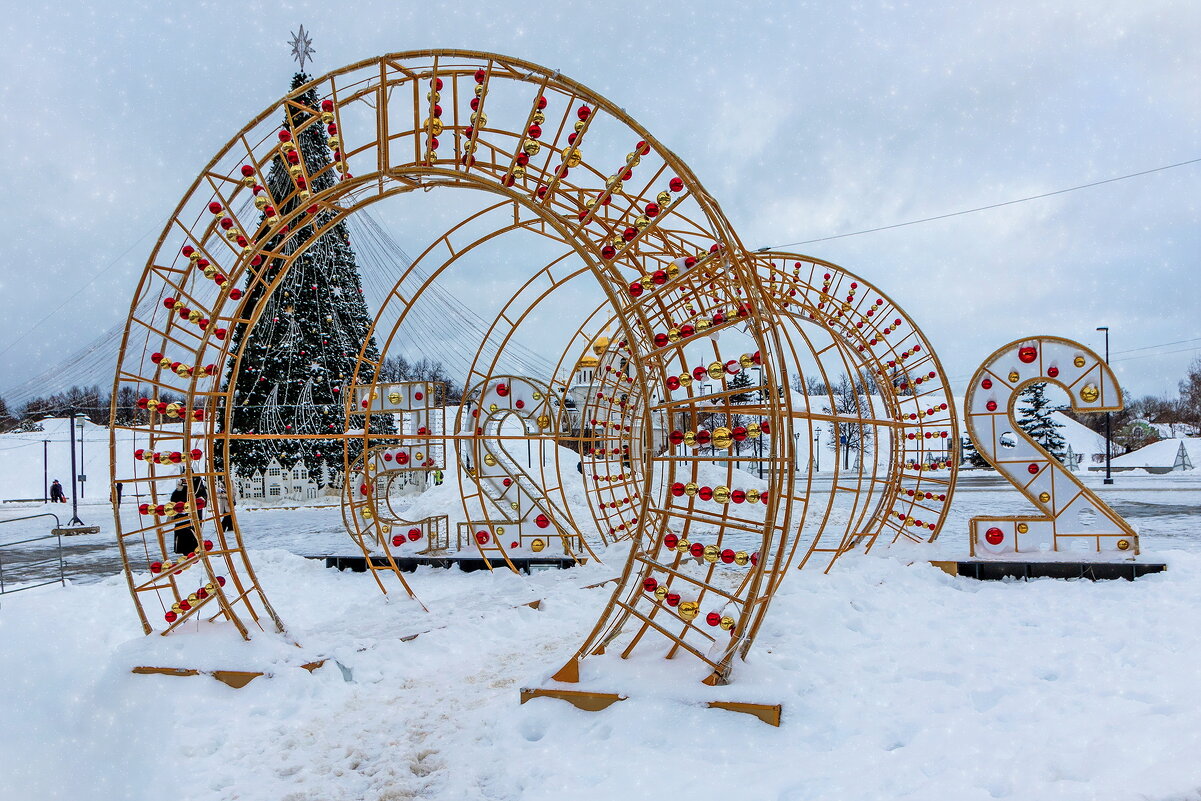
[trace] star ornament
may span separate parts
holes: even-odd
[[[292,33],[292,38],[289,43],[292,48],[292,55],[299,63],[301,72],[305,71],[304,70],[305,61],[312,58],[315,51],[312,47],[312,40],[302,24],[297,32]]]

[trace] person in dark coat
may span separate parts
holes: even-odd
[[[173,549],[176,554],[186,555],[195,551],[198,543],[190,522],[189,515],[185,512],[173,515],[172,519],[175,523],[174,536],[174,545]],[[188,486],[184,479],[180,479],[169,497],[172,504],[182,502],[187,504],[189,497]]]
[[[56,478],[52,483],[50,489],[50,502],[60,502],[65,503],[66,501],[65,495],[62,487],[59,481]]]
[[[202,477],[198,476],[194,476],[192,480],[193,484],[192,489],[194,498],[204,500],[204,505],[207,505],[207,488]],[[198,505],[197,512],[198,519],[203,517],[203,510]]]

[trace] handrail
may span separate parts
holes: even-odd
[[[6,587],[3,568],[3,559],[0,557],[0,595],[46,586],[57,582],[65,587],[65,569],[62,544],[61,522],[56,514],[46,512],[28,516],[0,520],[0,525],[45,517],[51,517],[55,519],[55,527],[51,534],[5,543],[0,543],[0,551],[5,548],[28,543],[51,539],[57,540],[57,558],[59,570],[59,579],[53,579],[34,584],[28,584],[11,589]],[[38,567],[54,561],[55,556],[44,559],[23,563],[22,568]]]

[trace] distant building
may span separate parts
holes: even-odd
[[[268,463],[265,471],[255,471],[249,475],[239,475],[234,479],[238,501],[259,500],[283,500],[306,501],[318,498],[322,493],[320,488],[305,466],[303,461],[298,461],[290,468],[285,468],[273,457]]]

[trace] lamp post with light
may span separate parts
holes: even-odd
[[[1111,434],[1111,413],[1106,410],[1106,475],[1103,483],[1107,485],[1113,484],[1113,480],[1111,474],[1111,455],[1112,451]],[[1096,331],[1103,331],[1105,336],[1105,363],[1109,365],[1109,326],[1096,327]]]

